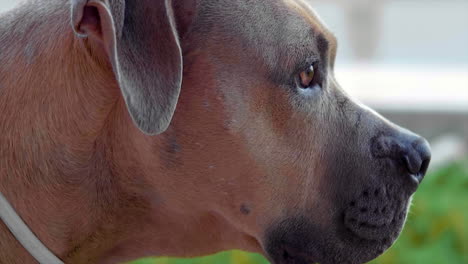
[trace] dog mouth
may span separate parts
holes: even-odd
[[[375,243],[379,242],[390,247],[390,243],[394,241],[400,232],[406,218],[408,198],[401,194],[397,194],[392,192],[395,187],[390,185],[382,188],[366,189],[359,195],[349,203],[343,212],[342,219],[343,226],[345,227],[346,233],[351,234],[361,240],[366,240]]]
[[[331,218],[328,227],[323,224],[315,224],[313,218],[304,216],[300,217],[289,218],[277,224],[267,232],[265,250],[272,264],[308,264],[319,263],[324,264],[347,263],[351,264],[364,263],[373,259],[380,255],[392,245],[400,233],[406,219],[407,209],[410,200],[409,196],[398,191],[396,186],[384,186],[363,190],[351,200]]]

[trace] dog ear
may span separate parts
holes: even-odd
[[[112,65],[117,80],[131,117],[141,131],[147,134],[154,135],[164,132],[168,127],[175,110],[181,87],[183,66],[181,50],[171,0],[160,0],[156,1],[148,0],[129,1],[121,0],[72,0],[72,25],[77,36],[93,38],[101,43],[105,49]]]

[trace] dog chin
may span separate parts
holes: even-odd
[[[278,223],[273,226],[267,231],[264,248],[271,263],[278,264],[311,264],[315,263],[328,264],[356,264],[365,263],[379,256],[387,249],[391,246],[398,236],[404,223],[404,217],[397,216],[395,221],[390,220],[390,225],[385,227],[363,226],[358,231],[350,229],[346,223],[345,217],[342,215],[335,223],[331,223],[330,228],[326,230],[319,228],[304,217],[289,218]]]

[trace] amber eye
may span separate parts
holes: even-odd
[[[313,86],[314,85],[313,80],[314,82],[315,70],[313,65],[312,65],[306,70],[301,72],[299,76],[300,78],[300,82],[301,88],[309,88]]]

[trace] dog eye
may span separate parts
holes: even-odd
[[[310,65],[306,70],[302,71],[299,75],[299,80],[300,88],[305,89],[314,87],[316,83],[315,82],[316,73],[314,65]]]

